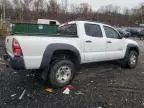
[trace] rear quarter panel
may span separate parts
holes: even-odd
[[[48,45],[55,43],[65,43],[75,46],[81,53],[81,46],[79,38],[75,38],[61,37],[51,37],[35,36],[15,36],[14,38],[18,41],[22,49],[24,60],[25,65],[26,69],[39,69],[41,64],[44,52]]]

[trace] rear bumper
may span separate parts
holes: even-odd
[[[11,66],[10,67],[14,68],[12,69],[20,70],[24,70],[25,68],[24,60],[23,57],[13,57],[13,58],[8,55],[9,54],[4,54],[6,55],[3,55],[3,57],[7,64]]]

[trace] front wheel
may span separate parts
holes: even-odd
[[[133,68],[135,68],[137,64],[138,59],[138,55],[137,51],[133,50],[129,52],[128,56],[124,59],[122,64],[123,64],[124,67]]]
[[[51,86],[55,88],[63,87],[64,86],[70,83],[73,78],[75,74],[75,67],[74,63],[69,60],[59,60],[61,61],[56,61],[52,63],[48,78],[48,80]]]

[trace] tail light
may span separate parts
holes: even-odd
[[[23,56],[21,48],[17,40],[15,39],[13,39],[12,43],[12,47],[14,55],[14,56],[18,57]]]

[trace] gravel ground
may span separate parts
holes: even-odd
[[[124,69],[116,62],[107,62],[87,64],[81,66],[80,72],[78,72],[72,84],[76,87],[71,90],[69,95],[65,95],[62,93],[64,89],[57,89],[52,93],[47,92],[45,89],[48,88],[42,81],[39,81],[35,78],[33,73],[29,71],[16,71],[10,68],[6,67],[2,58],[2,54],[4,53],[3,46],[4,48],[4,41],[0,38],[0,108],[144,108],[144,41],[139,40],[135,39],[139,44],[140,48],[140,55],[138,64],[135,69]],[[24,95],[20,101],[19,99],[20,96],[25,89]]]

